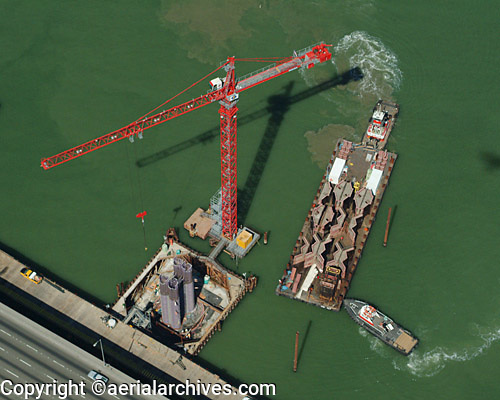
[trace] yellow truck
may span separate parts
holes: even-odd
[[[38,274],[34,271],[28,268],[22,268],[20,272],[24,277],[37,284],[39,284],[42,282],[43,278],[42,276]]]

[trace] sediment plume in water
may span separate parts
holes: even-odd
[[[312,159],[319,167],[324,168],[330,159],[333,150],[339,138],[343,138],[347,140],[357,140],[357,139],[354,133],[355,129],[348,125],[329,124],[317,131],[309,131],[304,134],[308,142],[308,149],[311,154]]]

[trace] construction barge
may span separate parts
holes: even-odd
[[[396,160],[397,154],[384,150],[399,111],[399,105],[391,102],[379,100],[375,106],[366,131],[361,142],[356,144],[343,139],[338,140],[315,197],[291,254],[289,261],[276,289],[276,294],[309,303],[330,310],[339,311],[345,298],[381,201]]]
[[[130,283],[123,292],[118,284],[119,297],[112,307],[113,311],[122,315],[124,324],[132,325],[169,344],[191,355],[197,355],[210,338],[217,330],[221,331],[221,324],[248,291],[252,291],[257,281],[256,277],[243,277],[223,267],[212,257],[203,255],[191,249],[179,241],[175,230],[171,228],[166,234],[164,243],[139,274]]]

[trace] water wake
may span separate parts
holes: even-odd
[[[418,377],[431,377],[437,374],[444,369],[447,363],[452,362],[464,362],[469,361],[485,353],[492,345],[496,341],[500,340],[500,328],[487,331],[483,328],[476,326],[478,333],[474,336],[480,338],[481,342],[479,345],[473,346],[457,351],[451,351],[439,346],[431,350],[421,354],[417,348],[410,356],[403,358],[399,357],[393,358],[392,363],[395,369],[401,371],[405,370]],[[370,349],[385,358],[391,358],[394,354],[382,341],[369,334],[365,329],[359,327],[359,334],[364,337],[369,341]]]
[[[385,345],[383,342],[372,335],[365,329],[361,327],[359,327],[358,331],[360,335],[366,338],[369,342],[370,346],[370,350],[374,351],[378,354],[382,356],[384,356]]]
[[[456,352],[446,350],[441,347],[437,347],[434,349],[421,354],[417,351],[411,354],[403,363],[398,360],[393,360],[393,366],[398,370],[402,370],[406,369],[415,376],[422,377],[430,377],[435,375],[445,368],[446,364],[451,361],[458,362],[463,362],[471,360],[481,355],[496,341],[500,339],[500,329],[480,334],[476,335],[483,341],[479,346],[473,347]]]
[[[355,31],[343,37],[335,46],[333,52],[333,57],[337,66],[345,69],[349,69],[359,67],[363,73],[363,77],[351,91],[353,91],[362,97],[367,94],[375,95],[380,98],[390,96],[393,91],[399,88],[402,80],[402,73],[398,66],[398,60],[395,54],[383,44],[381,40],[372,36],[365,32],[361,31]]]
[[[369,332],[365,329],[361,327],[358,328],[358,332],[361,336],[365,337],[368,337],[369,336]]]

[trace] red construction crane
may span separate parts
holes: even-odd
[[[48,158],[42,159],[41,166],[46,170],[127,137],[132,141],[136,135],[142,140],[142,131],[219,100],[221,157],[222,236],[232,241],[237,231],[237,109],[236,105],[240,92],[301,67],[310,68],[317,64],[331,59],[332,55],[328,49],[332,45],[327,45],[322,42],[294,53],[292,57],[282,59],[274,58],[238,59],[231,57],[217,69],[141,118],[130,124],[120,129]],[[224,79],[217,78],[210,81],[212,89],[206,94],[184,103],[150,116],[150,114],[176,97],[217,71],[222,68],[227,72]],[[235,61],[272,62],[272,64],[237,79],[235,75]]]

